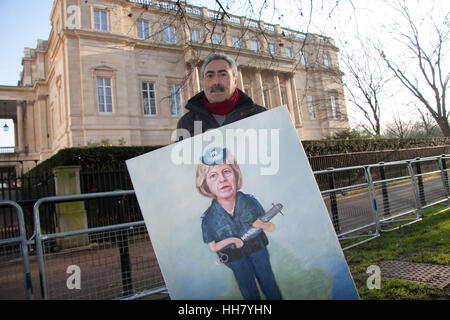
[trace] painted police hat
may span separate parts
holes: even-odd
[[[222,164],[226,163],[227,157],[227,148],[214,147],[209,149],[208,149],[204,151],[202,158],[201,156],[201,161],[204,165],[211,166]]]

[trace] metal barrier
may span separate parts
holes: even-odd
[[[355,166],[346,168],[328,168],[327,170],[315,171],[314,173],[316,180],[322,185],[328,184],[328,189],[320,191],[327,207],[332,222],[337,235],[340,240],[356,238],[367,238],[357,243],[358,244],[368,241],[379,236],[377,225],[377,221],[375,213],[371,206],[372,202],[369,177],[367,175],[366,167],[362,166]],[[363,234],[351,235],[363,230]],[[339,184],[343,184],[345,180],[345,186],[339,186]],[[355,246],[355,244],[344,249]]]
[[[51,234],[41,234],[39,215],[39,209],[44,203],[67,202],[92,199],[109,198],[120,198],[130,195],[134,195],[134,190],[49,197],[38,200],[34,207],[34,216],[36,227],[36,245],[38,260],[42,299],[113,299],[134,296],[138,292],[148,291],[152,293],[157,289],[165,285],[146,229],[143,221],[134,222],[67,232],[63,232]]]
[[[447,172],[442,170],[443,165],[445,166],[443,157],[438,158],[417,158],[411,161],[411,166],[415,169],[414,176],[416,179],[418,190],[419,202],[421,208],[425,208],[448,200],[448,179]]]
[[[450,199],[450,191],[449,187],[450,187],[448,175],[449,169],[447,169],[447,167],[446,160],[450,160],[450,156],[445,155],[441,155],[443,156],[439,157],[439,167],[441,171],[441,175],[442,181],[444,188],[444,192],[447,199]],[[446,203],[449,205],[450,205],[450,203]]]
[[[408,222],[410,223],[420,221],[420,204],[418,200],[418,193],[413,169],[410,161],[398,161],[396,162],[382,163],[368,166],[367,171],[372,183],[374,207],[379,225],[379,231],[389,231],[381,229],[383,225],[399,222]],[[399,172],[402,174],[391,177],[386,176],[386,168],[391,172]],[[375,170],[379,170],[378,178],[375,178]],[[410,218],[400,218],[410,214],[414,216]]]
[[[117,211],[119,224],[73,231],[44,234],[40,219],[41,208],[47,204],[108,198],[119,203],[123,208],[126,196],[135,196],[134,190],[127,190],[41,198],[34,204],[35,241],[27,240],[24,232],[23,213],[21,207],[12,201],[0,201],[0,206],[12,206],[17,212],[21,236],[0,240],[0,249],[13,244],[20,246],[22,254],[20,259],[15,258],[15,264],[22,262],[24,270],[24,281],[28,298],[33,299],[28,252],[28,245],[36,243],[36,256],[39,272],[40,292],[42,299],[138,299],[148,295],[163,292],[167,290],[158,265],[144,221],[126,223]],[[384,230],[383,227],[393,223],[414,223],[421,220],[423,208],[445,202],[449,205],[449,187],[447,163],[450,156],[443,156],[343,168],[332,168],[314,172],[339,241],[350,240],[354,242],[342,249],[345,250],[379,237],[382,232],[391,231],[397,229]],[[4,279],[4,274],[11,278],[10,274],[20,272],[6,268],[0,271],[0,287],[11,286],[10,290],[19,290],[11,284],[18,283],[17,279],[10,281]],[[5,266],[3,260],[8,260],[7,255],[0,255],[0,267]]]
[[[0,207],[12,207],[17,213],[19,236],[5,239],[0,239],[0,264],[3,271],[0,277],[3,278],[0,283],[3,287],[8,282],[8,290],[17,290],[16,285],[20,283],[19,279],[15,278],[16,275],[20,275],[20,272],[15,271],[16,267],[20,264],[20,260],[23,266],[23,280],[26,296],[29,299],[33,299],[32,284],[31,278],[29,257],[28,252],[24,217],[22,209],[16,202],[8,200],[2,200],[0,203]],[[20,251],[21,260],[17,259],[18,251]],[[6,292],[2,291],[2,293],[9,294]],[[9,296],[4,297],[8,298]]]
[[[366,166],[357,166],[337,169],[333,168],[314,172],[317,182],[322,188],[321,192],[329,213],[330,217],[339,240],[363,239],[342,249],[345,250],[376,238],[383,232],[393,231],[403,226],[421,221],[423,209],[444,202],[449,206],[449,191],[448,172],[446,162],[450,157],[446,155],[418,159],[374,164]],[[384,227],[394,223],[405,223],[392,229],[384,229]]]

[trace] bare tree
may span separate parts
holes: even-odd
[[[444,59],[449,38],[449,33],[448,16],[443,22],[439,23],[436,20],[430,13],[426,14],[422,20],[416,22],[413,18],[405,0],[401,0],[397,9],[408,26],[408,30],[397,30],[398,38],[398,42],[404,46],[411,55],[417,69],[413,68],[411,64],[402,66],[394,61],[381,49],[379,50],[382,58],[394,75],[409,92],[422,103],[433,118],[441,130],[444,136],[450,136],[449,113],[446,108],[446,93],[450,76],[450,72],[448,72],[448,64],[445,66]],[[422,35],[426,25],[430,26],[432,30],[431,34],[427,31],[427,35]]]
[[[436,124],[436,123],[430,114],[430,113],[424,111],[419,108],[417,108],[417,110],[420,116],[420,120],[416,124],[416,128],[414,131],[419,133],[423,132],[423,136],[427,137],[438,136],[439,136],[439,130]]]
[[[360,110],[369,124],[359,123],[367,132],[379,137],[381,133],[381,101],[385,93],[386,84],[393,78],[387,74],[387,70],[380,64],[380,60],[372,53],[376,52],[370,38],[360,39],[358,35],[358,47],[349,52],[347,47],[342,49],[341,60],[343,64],[345,76],[344,81],[344,86],[347,92],[347,98],[352,103]]]
[[[388,138],[396,138],[401,139],[410,138],[413,126],[413,124],[411,120],[405,120],[401,118],[398,112],[397,113],[394,117],[392,122],[387,123],[384,132],[384,136]]]

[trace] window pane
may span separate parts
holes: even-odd
[[[178,85],[170,84],[169,87],[170,98],[171,114],[174,116],[181,115],[181,103],[180,86]]]
[[[150,108],[151,114],[156,115],[156,104],[155,99],[151,99],[150,102]]]
[[[257,41],[253,41],[252,39],[251,44],[253,52],[254,51],[258,51],[259,49],[259,45]]]
[[[105,112],[112,112],[112,97],[111,80],[112,79],[108,78],[97,77],[97,86],[98,104],[98,108],[100,113]]]
[[[212,43],[218,45],[220,45],[222,41],[222,36],[219,34],[213,34],[212,37]]]
[[[108,30],[107,17],[107,11],[99,10],[94,10],[94,28],[97,30],[106,31]]]
[[[137,20],[137,30],[138,36],[139,38],[143,38],[142,26],[142,22],[141,20]]]
[[[173,26],[164,25],[164,41],[168,43],[175,43],[175,31]]]
[[[150,114],[149,105],[149,103],[148,98],[144,97],[143,100],[144,111],[144,115],[146,115]]]
[[[292,59],[293,55],[292,50],[291,48],[286,48],[286,55],[287,57],[291,57]]]
[[[315,118],[315,112],[313,103],[313,99],[312,96],[308,96],[307,98],[308,102],[308,108],[310,115],[310,120],[315,120],[316,116]]]
[[[336,101],[334,96],[331,96],[330,99],[331,109],[333,118],[336,119],[337,119],[337,108]]]
[[[141,20],[137,20],[137,25],[138,37],[141,39],[149,39],[150,37],[150,32],[149,23],[146,21]]]
[[[165,42],[169,42],[169,29],[168,31],[169,27],[165,25],[164,26],[164,40]]]
[[[323,55],[324,61],[324,65],[328,67],[330,66],[329,59],[328,55],[326,54]]]
[[[144,115],[156,115],[156,106],[155,97],[154,84],[149,82],[143,82],[142,84],[143,92],[142,90],[143,98]]]
[[[107,19],[107,13],[106,11],[102,11],[102,29],[103,31],[107,31],[108,30]]]
[[[144,25],[144,37],[145,39],[149,39],[150,37],[150,26],[148,22],[145,22]]]
[[[191,40],[196,42],[200,42],[200,31],[198,30],[192,30],[191,35]]]
[[[233,45],[235,48],[241,48],[241,39],[237,37],[233,37],[232,39]]]
[[[98,10],[94,10],[94,27],[96,30],[100,30],[100,12]]]
[[[103,112],[105,111],[104,104],[103,88],[98,88],[98,102],[99,112]]]
[[[171,43],[175,43],[175,30],[173,26],[171,26],[170,29],[170,41]]]
[[[105,88],[105,94],[106,102],[107,104],[111,104],[112,102],[111,92],[111,88]]]
[[[302,65],[306,65],[306,57],[304,52],[301,52],[301,56],[300,61]]]
[[[269,49],[269,53],[271,54],[275,54],[276,53],[275,46],[274,44],[269,44],[268,49]]]

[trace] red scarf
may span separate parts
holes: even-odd
[[[203,98],[204,102],[206,108],[210,113],[220,115],[224,115],[228,114],[237,103],[240,99],[240,95],[237,89],[235,89],[235,91],[232,97],[222,102],[214,103],[210,103],[207,99],[205,94]]]

